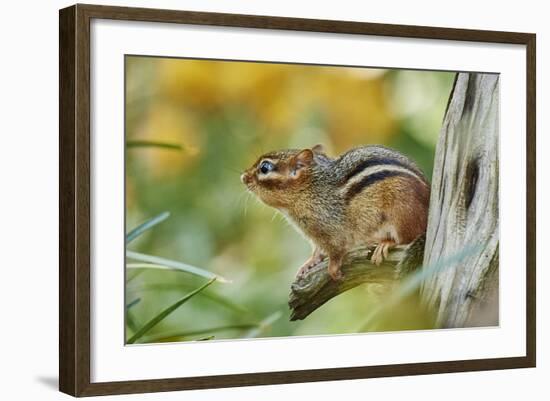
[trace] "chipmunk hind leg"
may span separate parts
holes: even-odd
[[[391,218],[383,217],[386,219],[372,237],[373,242],[376,246],[371,257],[371,262],[378,266],[381,265],[388,256],[390,248],[400,243],[400,236]]]
[[[377,245],[371,258],[372,262],[379,266],[388,257],[389,251],[393,246],[412,242],[416,238],[421,234],[426,231],[427,217],[427,206],[417,200],[412,196],[413,201],[404,202],[400,200],[395,200],[391,207],[386,209],[381,215],[383,216],[381,227],[377,230],[374,236]]]
[[[374,251],[371,257],[371,261],[378,266],[382,264],[385,259],[387,259],[390,248],[396,245],[396,242],[392,239],[387,239],[379,242]]]

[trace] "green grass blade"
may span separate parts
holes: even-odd
[[[147,263],[129,263],[125,266],[129,269],[142,268],[173,270],[181,271],[209,279],[215,278],[220,282],[225,283],[229,283],[230,281],[221,276],[201,268],[186,264],[181,262],[150,255],[127,250],[126,253],[127,258]]]
[[[126,142],[126,146],[128,149],[135,148],[150,148],[148,147],[157,148],[175,150],[182,150],[183,148],[181,144],[172,143],[166,142],[153,141],[143,140],[132,140]]]
[[[131,330],[132,333],[135,333],[137,330],[137,324],[135,319],[131,312],[128,309],[126,312],[126,324],[128,329]]]
[[[183,338],[193,336],[204,336],[219,332],[231,330],[248,330],[256,328],[261,325],[258,323],[254,323],[252,324],[239,324],[207,328],[181,332],[176,331],[172,332],[164,333],[154,336],[147,337],[143,341],[143,343],[148,343],[165,342],[174,339]]]
[[[126,245],[142,234],[146,231],[165,220],[170,216],[170,212],[164,212],[148,220],[131,230],[126,236]]]
[[[137,271],[132,275],[128,274],[126,275],[127,279],[126,280],[126,284],[130,283],[133,280],[143,273],[146,270],[144,269],[140,269],[142,270],[137,269]]]
[[[128,304],[126,306],[127,309],[129,309],[136,305],[137,304],[141,301],[141,298],[137,298],[135,299]]]
[[[127,291],[133,293],[139,293],[147,291],[176,291],[189,290],[190,288],[189,284],[177,283],[154,283],[156,284],[138,285],[128,285],[126,288]],[[243,306],[242,306],[223,296],[212,292],[208,290],[201,292],[200,296],[206,298],[211,301],[219,304],[236,313],[243,314],[251,314],[250,310]]]
[[[157,315],[150,320],[129,339],[127,341],[128,344],[133,344],[138,340],[151,329],[182,305],[197,294],[199,293],[216,281],[216,278],[214,277],[206,283],[195,290],[189,293],[179,300],[162,311]]]
[[[259,336],[262,333],[267,329],[276,321],[281,318],[283,314],[281,311],[277,311],[267,317],[258,324],[258,326],[250,330],[244,337],[245,338],[251,338]]]

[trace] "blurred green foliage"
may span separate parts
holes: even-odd
[[[416,71],[177,59],[126,56],[126,215],[127,233],[146,220],[168,211],[171,217],[135,237],[127,249],[193,265],[228,278],[232,282],[224,284],[217,281],[155,324],[139,342],[327,334],[358,332],[370,310],[383,301],[388,289],[362,286],[342,294],[301,322],[290,322],[287,301],[290,285],[297,269],[310,254],[310,245],[287,224],[274,210],[260,204],[248,194],[239,179],[239,173],[265,151],[291,147],[306,147],[322,142],[334,156],[354,146],[377,143],[396,148],[416,160],[427,175],[431,176],[435,146],[455,73]],[[176,271],[153,269],[133,270],[127,272],[127,339],[165,309],[205,283],[204,278]],[[409,297],[365,330],[369,331],[432,328],[433,320],[429,312],[421,309],[413,296]]]

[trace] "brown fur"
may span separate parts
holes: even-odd
[[[377,245],[372,261],[379,265],[387,255],[388,250],[392,245],[408,243],[426,231],[429,200],[429,186],[424,176],[412,161],[392,150],[375,146],[353,149],[337,159],[328,158],[322,147],[316,146],[310,149],[271,152],[261,157],[240,177],[244,184],[265,203],[278,209],[296,225],[298,229],[315,243],[314,255],[300,268],[299,275],[329,255],[329,272],[335,280],[341,277],[340,267],[345,254],[354,247],[362,245]],[[273,164],[274,170],[265,175],[260,170],[261,163],[266,160]],[[365,166],[372,168],[381,170],[371,175]]]

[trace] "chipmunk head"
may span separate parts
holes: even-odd
[[[283,150],[271,152],[263,155],[249,168],[242,173],[241,178],[242,183],[246,185],[248,190],[255,194],[261,201],[270,206],[278,208],[283,207],[290,207],[295,200],[295,197],[306,185],[311,176],[311,172],[317,162],[315,155],[321,155],[326,157],[322,145],[317,145],[311,148]]]

